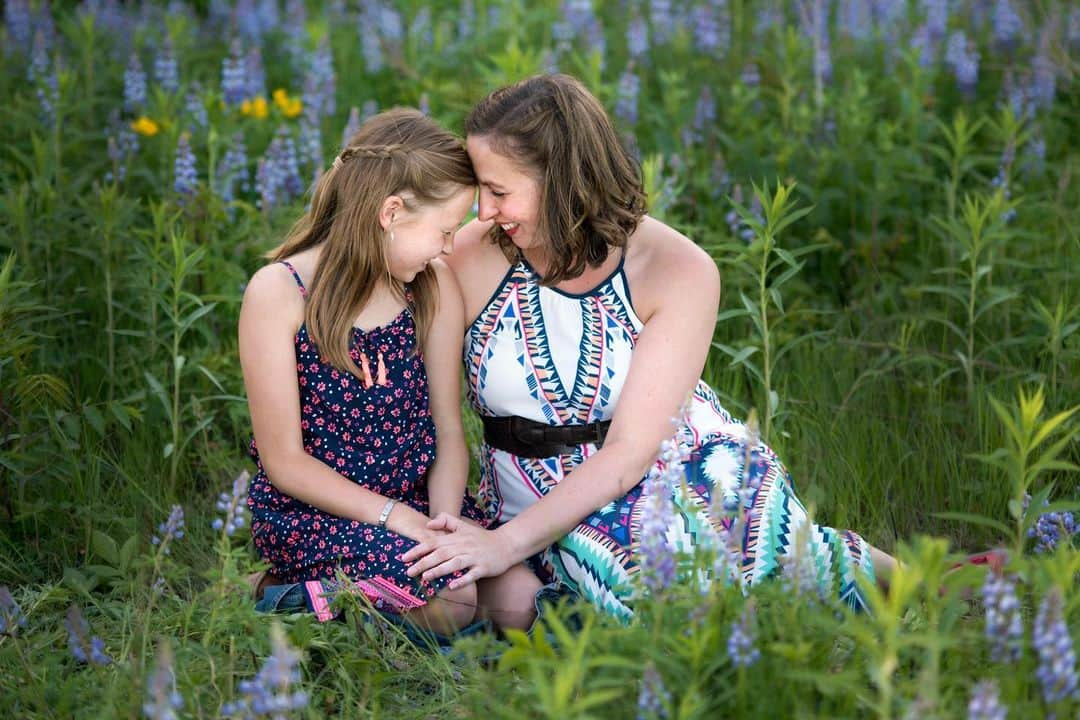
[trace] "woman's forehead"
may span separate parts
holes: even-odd
[[[481,184],[500,184],[512,181],[523,176],[534,179],[532,169],[513,157],[496,150],[488,136],[469,136],[466,141],[468,153],[473,164],[478,180]]]

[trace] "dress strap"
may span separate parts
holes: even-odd
[[[285,266],[292,274],[298,286],[301,295],[305,298],[307,297],[307,290],[299,274],[291,263],[286,260],[278,261]]]

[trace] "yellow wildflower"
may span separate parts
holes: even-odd
[[[289,101],[288,92],[283,88],[276,88],[271,95],[274,103],[284,111]]]
[[[141,116],[136,120],[131,122],[130,126],[132,130],[141,135],[148,136],[153,136],[157,134],[160,128],[158,123],[146,116]]]
[[[301,114],[303,107],[301,99],[297,98],[292,98],[283,109],[284,115],[289,118],[293,118]]]
[[[256,96],[255,98],[244,100],[241,104],[241,113],[246,117],[253,117],[257,119],[263,119],[267,117],[268,113],[268,105],[266,99],[262,96]]]

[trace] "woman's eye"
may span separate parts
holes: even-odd
[[[492,190],[491,192],[493,196],[499,198],[504,197],[506,193],[504,192],[496,191]]]

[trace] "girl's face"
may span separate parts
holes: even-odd
[[[514,245],[523,250],[539,247],[541,241],[538,235],[538,221],[540,214],[541,187],[536,178],[510,158],[494,151],[487,136],[469,136],[466,143],[467,151],[479,181],[478,220],[496,222],[510,238]]]
[[[462,188],[449,199],[440,203],[425,205],[417,205],[410,211],[400,205],[400,199],[390,196],[384,205],[384,212],[389,215],[389,221],[383,225],[393,232],[393,240],[388,239],[387,254],[390,275],[400,282],[406,283],[412,281],[431,261],[443,254],[452,254],[454,237],[472,206],[476,189],[470,186]]]

